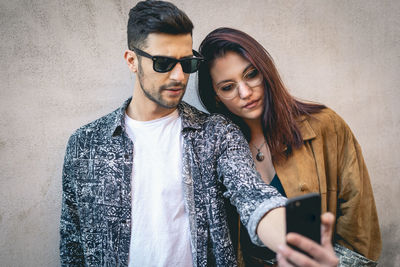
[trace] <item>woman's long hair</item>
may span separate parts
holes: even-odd
[[[207,35],[200,45],[200,52],[206,60],[205,64],[201,64],[198,74],[198,91],[202,103],[210,113],[218,113],[223,114],[233,120],[241,129],[249,142],[250,138],[250,129],[241,118],[231,112],[220,102],[216,100],[216,94],[214,90],[210,73],[210,69],[213,65],[215,59],[222,57],[228,52],[234,52],[246,59],[262,74],[264,83],[264,110],[262,116],[262,123],[263,131],[273,159],[277,160],[281,159],[290,154],[293,148],[299,148],[303,143],[303,139],[295,119],[302,115],[316,113],[325,107],[324,105],[301,102],[290,95],[285,87],[275,66],[272,58],[262,45],[249,35],[239,30],[228,28],[218,28]]]

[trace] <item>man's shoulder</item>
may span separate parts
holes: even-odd
[[[82,126],[76,130],[75,131],[72,135],[73,136],[78,136],[82,137],[88,134],[95,134],[99,136],[103,136],[108,134],[115,123],[116,120],[119,112],[119,109],[117,109],[112,112]]]
[[[131,97],[130,99],[125,100],[123,104],[119,107],[113,111],[95,120],[84,125],[76,130],[71,136],[83,136],[87,133],[95,133],[97,136],[102,137],[109,134],[111,135],[117,126],[121,124],[125,111],[127,107],[131,101]]]
[[[114,111],[91,122],[79,128],[73,132],[68,141],[66,149],[66,157],[73,158],[79,156],[85,158],[90,151],[92,150],[94,146],[101,146],[109,144],[109,139],[110,140],[115,129],[116,121],[120,113],[119,109]]]
[[[223,115],[216,113],[209,114],[199,110],[195,107],[185,102],[181,102],[179,110],[182,117],[184,125],[194,126],[194,128],[198,127],[198,128],[221,127],[226,127],[230,125],[234,125],[232,121],[231,121]]]

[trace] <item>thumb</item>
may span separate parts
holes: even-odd
[[[321,215],[321,243],[323,247],[328,246],[326,245],[331,245],[332,235],[333,228],[334,222],[334,218],[335,218],[333,214],[329,212],[327,212]]]

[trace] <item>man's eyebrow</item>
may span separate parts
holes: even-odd
[[[155,55],[153,56],[160,57],[175,59],[179,59],[177,60],[182,59],[189,59],[194,57],[193,53],[190,55],[189,55],[178,58],[164,55]]]
[[[190,55],[179,58],[182,59],[193,58],[194,57],[193,53]]]
[[[231,82],[233,81],[230,79],[226,80],[224,80],[217,83],[216,86],[217,86],[224,83]],[[250,63],[243,71],[242,73],[245,74],[249,69],[253,67],[252,63],[251,65]]]

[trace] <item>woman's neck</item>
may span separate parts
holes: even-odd
[[[265,183],[269,184],[272,180],[275,174],[275,168],[274,168],[271,156],[270,151],[267,144],[265,144],[265,138],[262,125],[261,119],[256,120],[247,120],[245,121],[250,130],[251,137],[250,142],[250,149],[252,153],[256,167],[257,171],[260,173],[261,177]],[[258,158],[260,153],[261,153],[262,158]]]
[[[251,138],[250,139],[250,143],[252,143],[256,145],[259,145],[266,141],[264,136],[263,129],[261,122],[261,119],[255,119],[253,120],[245,120],[245,122],[249,128],[250,130],[250,134]]]

